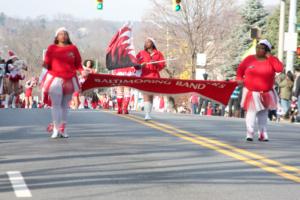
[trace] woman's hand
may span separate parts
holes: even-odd
[[[243,85],[244,83],[244,81],[242,80],[237,80],[238,85]]]
[[[91,72],[87,70],[83,70],[82,69],[81,74],[83,77],[87,77],[90,73]]]

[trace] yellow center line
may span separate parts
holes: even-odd
[[[197,135],[187,131],[185,131],[169,125],[160,123],[158,122],[152,121],[152,123],[162,127],[168,128],[169,129],[178,131],[180,133],[188,135],[197,139],[203,140],[210,143],[223,147],[227,148],[233,151],[250,157],[254,159],[256,159],[262,162],[282,168],[282,169],[296,173],[300,175],[300,169],[297,168],[292,166],[285,165],[279,162],[251,152],[245,150],[240,148],[235,147],[231,145],[218,141],[214,139],[209,138]]]
[[[288,173],[291,172],[299,174],[300,170],[296,167],[285,165],[279,162],[251,152],[247,151],[243,149],[237,148],[231,145],[218,141],[214,139],[208,138],[194,134],[190,132],[179,129],[170,125],[165,124],[153,121],[149,122],[145,122],[142,118],[134,116],[125,115],[117,115],[119,116],[139,123],[144,125],[183,139],[210,149],[214,150],[222,154],[236,159],[246,163],[253,166],[260,168],[267,172],[275,174],[295,182],[300,183],[300,177],[294,174]]]

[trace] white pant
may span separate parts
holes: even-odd
[[[69,106],[69,102],[70,102],[72,98],[72,94],[63,94],[62,81],[62,79],[54,79],[49,89],[49,95],[51,99],[52,107],[52,118],[54,126],[57,129],[59,129],[59,127],[62,123],[66,123],[67,114]]]
[[[268,116],[268,111],[267,109],[259,111],[255,111],[250,109],[247,112],[246,117],[247,135],[247,136],[252,137],[253,137],[255,130],[254,131],[256,121],[257,121],[258,127],[258,132],[261,134],[265,134],[267,138],[267,130],[266,128]]]

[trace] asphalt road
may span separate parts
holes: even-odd
[[[136,113],[126,116],[120,116],[110,112],[96,111],[70,111],[69,116],[68,132],[70,139],[50,139],[45,130],[47,125],[50,121],[50,110],[33,110],[1,109],[0,114],[0,200],[17,199],[15,192],[7,174],[10,171],[19,171],[22,175],[32,196],[31,199],[64,199],[146,200],[150,199],[161,200],[169,199],[176,200],[189,199],[228,200],[279,200],[283,199],[300,200],[300,124],[270,123],[269,128],[270,142],[265,143],[257,141],[245,142],[245,127],[243,119],[234,119],[230,118],[154,113],[152,122],[143,122],[141,113]]]

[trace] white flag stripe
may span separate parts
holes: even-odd
[[[126,31],[120,35],[120,39],[122,37],[129,37],[130,39],[131,35],[131,32],[130,31]]]

